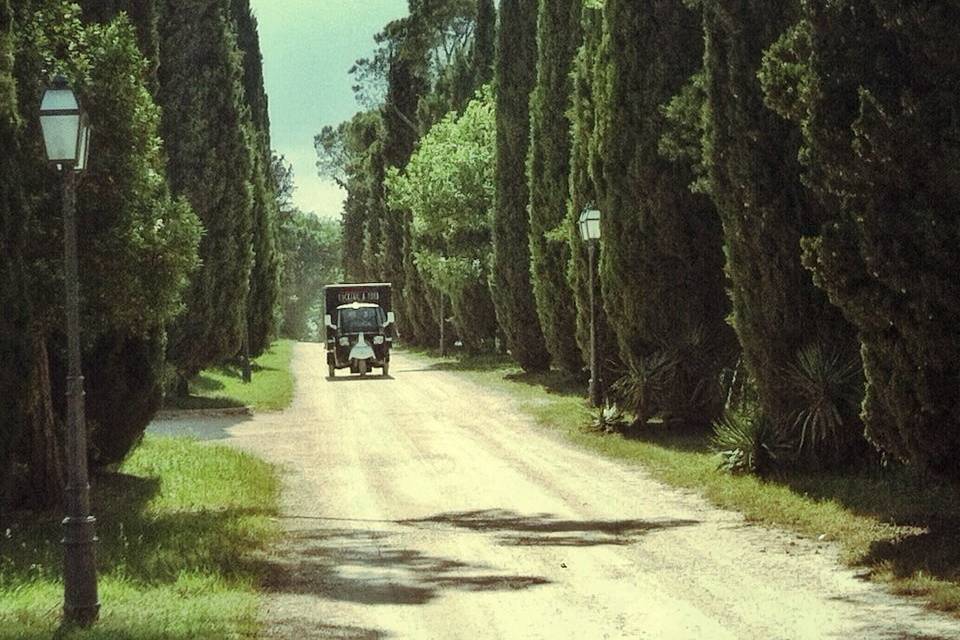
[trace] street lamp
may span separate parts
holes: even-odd
[[[596,297],[595,250],[601,236],[601,228],[600,223],[601,215],[600,211],[589,206],[583,209],[579,218],[579,228],[581,239],[587,244],[589,269],[590,313],[590,370],[589,393],[591,406],[597,407],[601,406],[601,387],[599,379],[599,371],[596,322]]]
[[[66,621],[86,626],[95,622],[99,612],[95,558],[95,519],[90,513],[83,381],[80,356],[79,295],[76,223],[76,182],[78,173],[86,168],[90,137],[90,129],[86,115],[73,92],[63,77],[57,77],[45,91],[41,101],[40,118],[47,158],[62,173],[67,334],[68,349],[66,456],[67,463],[66,516],[64,520],[64,615]]]

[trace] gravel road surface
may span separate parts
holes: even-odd
[[[894,597],[838,565],[833,546],[745,523],[741,515],[716,509],[691,493],[664,487],[639,469],[578,450],[535,425],[512,407],[509,399],[448,372],[432,369],[426,360],[395,353],[389,378],[340,375],[328,381],[322,344],[298,344],[293,359],[298,388],[293,408],[279,414],[156,421],[153,432],[187,433],[245,448],[284,468],[283,522],[288,536],[267,559],[271,576],[264,588],[267,638],[298,640],[310,638],[567,638],[764,639],[783,638],[908,639],[960,638],[960,621],[922,609],[915,601]]]

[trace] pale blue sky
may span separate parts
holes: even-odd
[[[373,36],[389,21],[407,14],[407,0],[250,0],[258,20],[266,88],[269,98],[272,146],[293,164],[296,183],[295,204],[305,211],[314,211],[322,217],[338,217],[344,195],[332,182],[321,180],[316,173],[313,137],[325,125],[335,125],[349,118],[359,109],[351,90],[351,79],[347,71],[357,58],[368,56],[375,46]]]

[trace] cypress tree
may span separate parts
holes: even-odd
[[[200,247],[202,267],[195,275],[186,298],[186,311],[178,320],[171,335],[170,356],[182,378],[190,378],[204,367],[239,353],[245,326],[250,277],[253,262],[250,176],[253,170],[248,128],[249,114],[244,101],[242,60],[234,34],[227,0],[202,3],[167,0],[161,34],[160,102],[163,108],[163,134],[170,160],[169,175],[174,191],[187,197],[206,228]]]
[[[817,237],[805,241],[804,263],[859,334],[867,389],[862,408],[867,436],[890,455],[942,475],[960,478],[960,278],[960,228],[956,225],[960,202],[960,122],[957,118],[960,80],[960,47],[955,32],[960,10],[954,3],[927,3],[922,7],[876,0],[805,1],[803,20],[770,51],[764,79],[769,102],[801,125],[804,135],[805,180],[833,215]]]
[[[537,79],[530,101],[531,136],[527,168],[530,198],[529,206],[530,224],[529,230],[531,277],[540,324],[554,363],[566,371],[578,373],[584,368],[575,334],[576,309],[566,277],[570,254],[566,230],[566,202],[568,190],[570,154],[570,122],[566,114],[572,91],[570,76],[573,59],[581,41],[580,22],[581,0],[540,0],[539,5],[537,46]]]
[[[711,194],[723,221],[730,294],[733,310],[733,325],[742,349],[744,363],[754,379],[763,412],[782,425],[803,408],[785,373],[795,362],[799,351],[816,343],[830,353],[850,353],[856,346],[855,338],[835,307],[831,306],[800,262],[800,238],[815,233],[824,219],[824,212],[800,182],[801,169],[798,159],[801,131],[763,105],[763,92],[757,75],[764,51],[799,19],[799,2],[772,4],[756,0],[744,0],[734,3],[711,0],[703,3],[706,38],[706,84],[709,139],[705,146]]]
[[[529,97],[535,82],[537,5],[529,0],[501,0],[495,70],[496,125],[497,129],[493,231],[493,269],[490,283],[499,324],[512,355],[526,371],[549,369],[549,354],[538,322],[530,275],[529,217],[527,211],[529,196],[525,167],[530,132]]]
[[[703,46],[699,15],[679,2],[662,0],[643,4],[630,0],[610,0],[606,3],[607,51],[609,58],[609,97],[604,106],[610,135],[606,138],[603,163],[606,186],[602,205],[604,246],[601,269],[605,306],[625,360],[637,365],[649,358],[663,358],[670,362],[670,380],[653,400],[653,411],[690,422],[711,420],[720,408],[718,383],[720,364],[732,339],[724,322],[727,305],[724,291],[720,220],[708,199],[689,190],[694,175],[689,163],[669,161],[659,153],[659,141],[667,129],[664,107],[701,65]]]
[[[254,260],[250,278],[250,288],[246,316],[247,335],[250,356],[257,356],[265,351],[275,333],[280,291],[280,256],[279,252],[277,210],[275,191],[269,172],[271,158],[270,129],[267,96],[264,87],[262,61],[256,19],[252,14],[248,0],[233,0],[232,10],[236,26],[238,46],[243,55],[243,84],[245,101],[249,108],[250,122],[249,138],[252,148],[252,158],[250,182],[252,187],[252,208]]]
[[[566,228],[570,254],[567,276],[576,306],[576,336],[584,363],[590,360],[590,303],[588,250],[580,235],[578,221],[583,208],[591,205],[596,206],[603,201],[603,180],[600,154],[602,129],[597,120],[600,104],[605,98],[605,73],[607,62],[603,56],[603,18],[601,9],[584,4],[581,22],[584,41],[575,58],[572,75],[573,93],[571,111],[571,154]],[[603,308],[602,291],[599,286],[596,292],[597,303],[596,326],[600,365],[601,386],[607,386],[614,381],[619,366],[616,339]],[[599,264],[603,248],[603,241],[595,247]]]

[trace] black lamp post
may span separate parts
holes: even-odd
[[[597,347],[596,312],[596,289],[595,258],[596,246],[601,237],[600,219],[601,215],[599,210],[587,207],[582,212],[579,218],[579,229],[581,238],[587,245],[588,251],[589,273],[590,307],[590,370],[589,393],[591,406],[598,407],[602,404],[601,393],[601,386],[599,378],[599,355]]]
[[[87,118],[76,97],[64,78],[58,76],[45,91],[41,102],[40,119],[48,161],[62,173],[65,259],[66,309],[68,349],[66,456],[67,465],[66,514],[64,521],[64,615],[67,622],[86,626],[95,622],[99,612],[95,555],[95,518],[91,515],[87,465],[87,443],[84,410],[84,394],[80,355],[79,294],[76,223],[76,182],[78,174],[86,168],[90,136]]]

